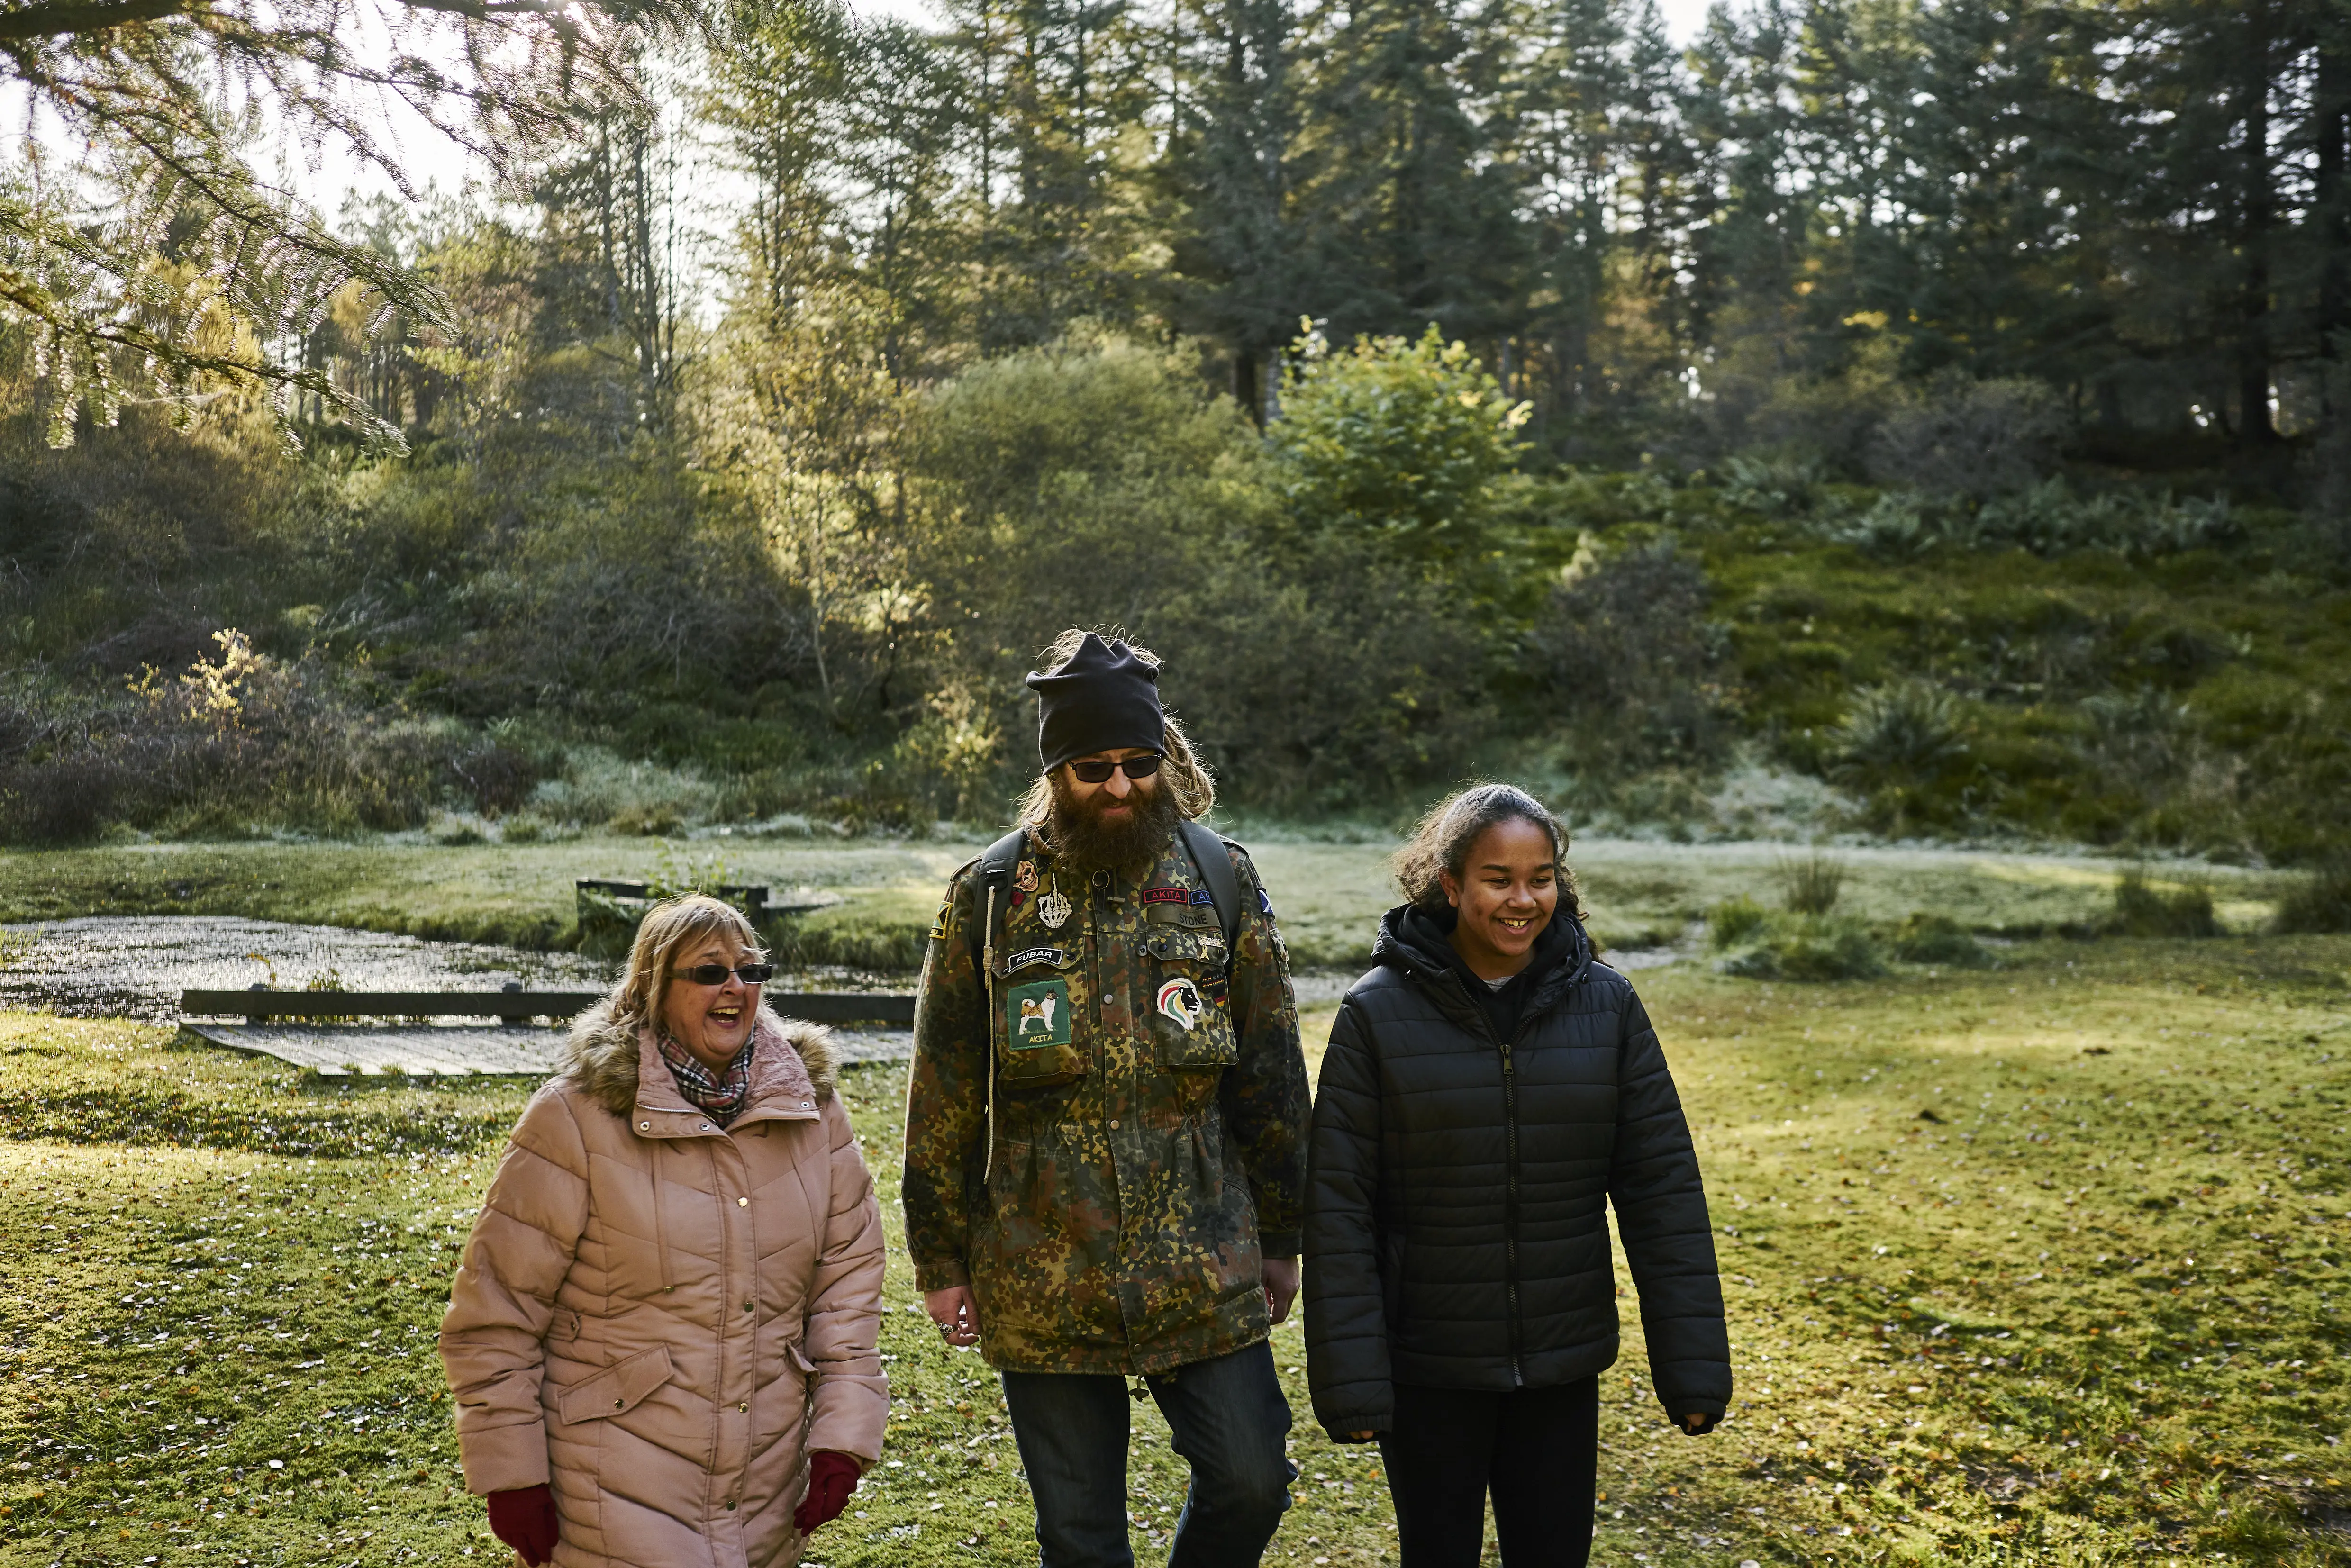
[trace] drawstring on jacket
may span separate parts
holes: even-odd
[[[666,1231],[660,1192],[661,1179],[658,1174],[659,1150],[658,1145],[653,1154],[653,1168],[649,1173],[655,1246],[658,1256],[663,1291],[666,1293],[675,1290],[666,1240]]]

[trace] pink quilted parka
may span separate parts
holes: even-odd
[[[829,1448],[873,1463],[883,1442],[889,1402],[876,1352],[884,1249],[875,1194],[835,1089],[836,1058],[823,1028],[760,1014],[747,1105],[726,1130],[684,1101],[648,1034],[620,1027],[601,1005],[574,1024],[568,1069],[534,1096],[517,1125],[468,1243],[440,1334],[468,1488],[482,1494],[551,1482],[561,1521],[557,1568],[763,1568],[797,1563],[802,1543],[790,1517],[807,1485],[807,1455]]]

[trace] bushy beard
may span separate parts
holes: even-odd
[[[1057,858],[1079,872],[1134,869],[1155,860],[1173,837],[1179,814],[1171,792],[1159,787],[1156,779],[1138,783],[1128,798],[1134,807],[1123,822],[1104,822],[1099,809],[1111,799],[1099,791],[1084,803],[1076,800],[1065,774],[1057,768],[1050,778],[1052,806],[1045,829]]]

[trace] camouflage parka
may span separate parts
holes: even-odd
[[[1286,959],[1265,894],[1246,852],[1228,845],[1243,904],[1229,966],[1207,885],[1180,839],[1172,839],[1145,876],[1065,874],[1033,836],[1005,897],[993,985],[983,987],[978,966],[987,942],[977,861],[957,872],[930,936],[918,996],[903,1187],[908,1244],[920,1289],[972,1288],[987,1360],[999,1370],[1146,1375],[1228,1353],[1268,1336],[1261,1258],[1299,1252],[1310,1100]],[[1059,894],[1070,908],[1058,929],[1042,918]]]

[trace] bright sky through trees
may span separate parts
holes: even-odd
[[[407,156],[410,178],[420,190],[428,184],[453,194],[483,172],[476,159],[395,101],[387,110],[387,120]],[[298,192],[332,222],[339,218],[347,197],[355,193],[364,197],[392,193],[392,185],[380,171],[357,166],[344,148],[322,148],[314,171],[302,157],[289,159],[285,176],[288,188]],[[852,9],[862,15],[894,17],[916,26],[936,26],[941,19],[934,0],[852,0]],[[1687,44],[1703,26],[1710,0],[1658,0],[1668,33],[1678,43]]]

